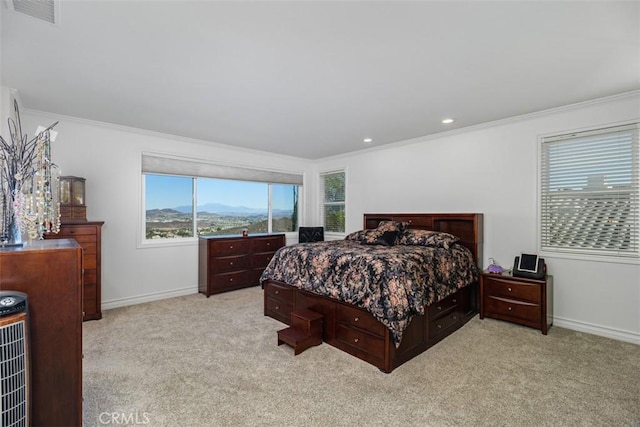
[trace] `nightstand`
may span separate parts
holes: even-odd
[[[544,280],[534,280],[525,278],[515,277],[509,274],[498,274],[483,272],[480,277],[480,318],[489,317],[539,329],[545,336],[553,320],[553,276],[547,275]]]

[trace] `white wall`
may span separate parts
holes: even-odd
[[[163,135],[30,111],[22,111],[24,129],[31,137],[37,125],[48,125],[57,120],[61,121],[56,127],[58,136],[52,147],[52,159],[61,169],[63,175],[72,175],[86,178],[87,219],[105,221],[102,236],[102,300],[104,309],[185,294],[196,293],[198,281],[197,256],[197,242],[185,245],[140,248],[139,241],[141,222],[141,173],[140,156],[142,151],[151,151],[207,159],[215,162],[289,172],[304,173],[309,164],[307,160],[248,150],[241,150],[218,144],[209,144]]]
[[[197,249],[195,245],[138,249],[140,186],[140,151],[147,150],[207,158],[218,162],[306,173],[301,225],[315,225],[318,220],[317,173],[344,167],[347,171],[347,232],[362,228],[362,213],[369,212],[479,212],[484,213],[484,265],[490,257],[509,267],[517,253],[537,250],[537,153],[539,136],[631,120],[640,119],[640,94],[627,95],[472,128],[435,137],[395,144],[384,149],[374,149],[315,162],[217,145],[207,145],[182,139],[32,112],[23,112],[23,120],[30,135],[38,124],[47,125],[54,120],[60,120],[58,137],[53,148],[54,161],[62,168],[64,174],[82,176],[87,179],[88,219],[105,220],[103,243],[103,308],[107,308],[193,292],[197,289]],[[555,279],[555,325],[640,343],[640,265],[575,260],[545,256],[548,266]]]
[[[504,266],[512,266],[514,257],[523,251],[534,252],[538,251],[537,232],[537,165],[538,137],[542,135],[640,119],[640,95],[635,93],[510,120],[506,120],[437,137],[396,144],[387,149],[376,149],[322,160],[314,165],[319,172],[342,167],[347,168],[347,232],[362,228],[362,213],[369,212],[477,212],[484,214],[484,266],[490,256]],[[640,343],[640,265],[572,260],[546,255],[545,259],[555,282],[554,303],[555,325],[582,330]]]

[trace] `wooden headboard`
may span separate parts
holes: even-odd
[[[380,221],[387,220],[400,221],[409,223],[409,228],[439,231],[453,234],[461,239],[461,243],[471,251],[478,267],[482,269],[483,256],[482,252],[483,246],[483,214],[477,213],[415,213],[411,214],[407,213],[378,213],[374,214],[364,213],[364,229],[371,229],[376,228]]]

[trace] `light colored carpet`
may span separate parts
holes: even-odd
[[[490,319],[481,320],[477,317],[447,339],[388,374],[326,344],[311,348],[296,357],[288,345],[277,346],[277,330],[287,326],[263,315],[263,291],[256,287],[213,296],[193,295],[105,311],[103,320],[84,322],[84,426],[139,425],[169,427],[228,426],[640,426],[640,346],[555,327],[545,336],[536,330]]]

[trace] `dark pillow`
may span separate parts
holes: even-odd
[[[382,230],[389,231],[396,230],[400,232],[403,232],[408,227],[408,223],[406,222],[393,221],[389,220],[383,220],[385,221],[380,221],[377,227],[375,228],[378,230]]]
[[[377,228],[372,230],[365,230],[360,240],[361,244],[391,246],[395,244],[399,234],[400,234],[399,230],[391,230],[379,229]]]
[[[345,240],[353,240],[358,241],[362,240],[362,238],[365,232],[370,230],[360,230],[349,234],[345,237]]]
[[[399,236],[397,244],[402,245],[426,246],[439,247],[449,249],[451,246],[460,241],[458,237],[448,233],[428,230],[408,229],[403,231],[401,235]]]

